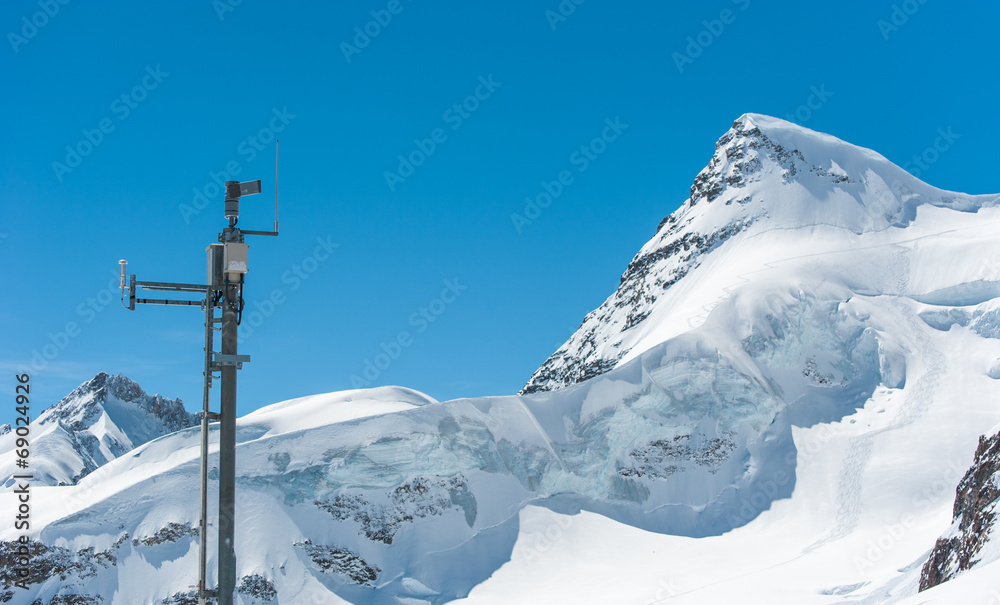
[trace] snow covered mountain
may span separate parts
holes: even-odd
[[[490,604],[495,603],[987,603],[1000,568],[990,560],[919,594],[921,572],[938,538],[949,534],[955,489],[972,463],[977,439],[1000,418],[1000,247],[996,246],[1000,195],[970,196],[929,187],[873,152],[773,118],[748,113],[723,137],[684,205],[663,223],[624,274],[621,287],[534,376],[522,395],[441,402],[397,386],[320,395],[273,404],[238,420],[236,542],[239,599],[245,605],[292,603]],[[15,569],[0,566],[0,597],[15,605],[66,603],[191,603],[197,562],[198,429],[191,428],[153,440],[103,465],[73,485],[32,488],[31,571],[24,590],[12,586]],[[0,555],[13,551],[19,532],[0,527]],[[13,510],[15,495],[0,492],[0,509]]]
[[[193,425],[197,422],[196,416],[186,412],[180,400],[167,399],[157,395],[149,396],[137,384],[121,374],[114,376],[101,372],[32,420],[30,469],[16,469],[14,451],[16,435],[12,433],[0,435],[0,480],[7,488],[14,483],[13,474],[28,472],[34,474],[34,485],[70,485],[110,461],[153,439]]]
[[[745,239],[778,229],[833,227],[861,234],[906,227],[922,204],[967,211],[995,203],[993,198],[973,198],[930,188],[876,153],[772,117],[745,113],[718,141],[709,164],[696,176],[687,201],[659,224],[656,235],[634,257],[621,277],[620,288],[597,309],[586,316],[577,332],[532,375],[521,394],[555,389],[600,375],[668,338],[703,322],[707,309],[698,310],[678,326],[663,320],[676,306],[695,302],[690,293],[698,279],[682,280],[706,261],[709,254],[734,239]]]

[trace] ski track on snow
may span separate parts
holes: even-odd
[[[864,477],[870,460],[875,437],[910,425],[922,416],[930,406],[946,366],[946,359],[935,347],[919,322],[915,319],[912,309],[899,300],[907,293],[909,269],[908,249],[902,248],[896,255],[897,262],[892,265],[905,268],[896,277],[897,291],[890,302],[900,318],[905,321],[924,366],[925,370],[909,389],[902,405],[888,426],[857,437],[851,440],[841,471],[838,487],[838,501],[837,523],[827,536],[804,549],[803,554],[811,552],[823,545],[843,538],[851,534],[860,520]]]

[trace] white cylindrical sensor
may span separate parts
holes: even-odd
[[[127,260],[123,259],[119,261],[120,267],[120,287],[123,292],[126,287]]]

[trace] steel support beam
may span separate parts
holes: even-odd
[[[221,369],[220,394],[220,448],[219,481],[218,596],[218,605],[233,605],[236,579],[235,536],[235,487],[236,435],[237,366],[224,364]],[[222,334],[221,355],[226,356],[237,356],[237,309],[240,304],[238,286],[230,285],[225,289],[222,307]]]

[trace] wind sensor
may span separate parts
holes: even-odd
[[[237,371],[250,359],[249,355],[239,355],[237,349],[237,330],[241,320],[244,303],[243,292],[246,275],[249,271],[249,245],[243,240],[246,235],[278,236],[277,208],[278,196],[278,148],[276,144],[275,215],[273,231],[242,230],[238,227],[240,198],[261,193],[261,181],[226,181],[225,186],[224,215],[229,224],[218,236],[218,242],[207,246],[207,278],[205,284],[138,281],[133,273],[126,282],[127,260],[120,260],[120,283],[123,307],[127,289],[129,302],[126,308],[134,311],[136,304],[156,304],[200,307],[205,313],[204,399],[201,420],[201,492],[200,502],[198,603],[204,605],[212,598],[219,605],[233,605],[236,579],[235,538],[235,484]],[[208,513],[207,507],[209,423],[218,420],[220,434],[219,469],[218,590],[207,589],[207,565]],[[198,295],[203,298],[138,298],[136,289]],[[210,391],[216,372],[220,381],[220,412],[210,411]],[[220,330],[221,334],[221,351],[215,352],[213,344],[214,332]]]

